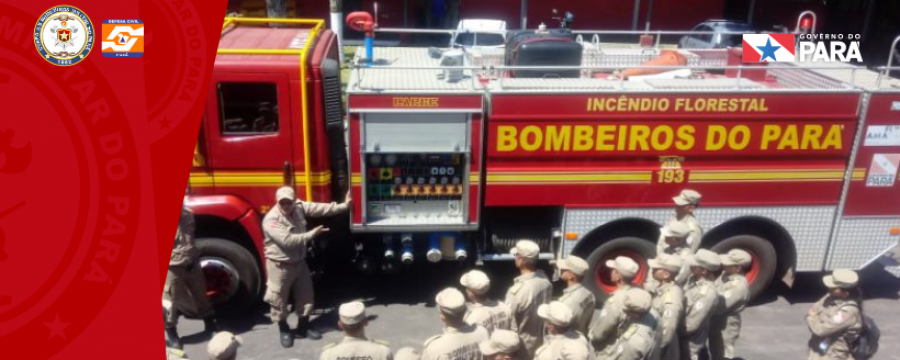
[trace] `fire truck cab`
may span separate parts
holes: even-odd
[[[585,258],[592,267],[583,284],[602,299],[613,289],[604,260],[627,255],[641,264],[638,283],[650,276],[646,260],[655,256],[661,226],[674,215],[672,198],[685,188],[699,191],[704,197],[695,213],[703,228],[702,246],[720,252],[739,247],[754,256],[747,275],[756,296],[775,278],[790,279],[793,273],[864,267],[895,246],[900,238],[900,81],[881,71],[834,63],[742,63],[740,49],[663,49],[652,44],[605,44],[585,30],[580,37],[565,29],[510,33],[503,48],[453,49],[415,48],[360,48],[353,59],[347,90],[347,126],[343,119],[336,40],[317,20],[286,20],[289,26],[267,27],[268,19],[228,19],[223,30],[191,178],[190,205],[197,214],[199,245],[211,295],[219,305],[239,310],[258,298],[264,276],[260,219],[274,202],[274,191],[283,184],[295,186],[304,201],[340,201],[349,187],[354,200],[349,217],[329,219],[330,245],[315,256],[327,256],[325,270],[365,253],[381,268],[397,269],[414,262],[464,261],[468,264],[513,259],[508,250],[525,238],[540,244],[542,259],[553,260],[573,254]],[[680,64],[646,65],[663,55],[684,60]]]

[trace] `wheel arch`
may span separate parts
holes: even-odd
[[[711,248],[720,242],[730,237],[738,235],[754,235],[766,240],[772,244],[776,251],[776,278],[784,276],[787,272],[796,270],[797,251],[793,236],[779,223],[772,219],[760,216],[744,216],[729,220],[713,228],[704,234],[702,241],[702,248]]]
[[[583,257],[588,255],[605,242],[616,238],[628,236],[640,238],[653,242],[659,237],[660,225],[653,221],[644,218],[632,217],[618,219],[605,223],[593,229],[581,238],[572,251],[572,254]]]
[[[196,225],[195,238],[218,238],[231,240],[240,245],[251,253],[262,271],[264,271],[261,260],[261,255],[247,230],[240,223],[217,216],[213,215],[195,215],[195,221]]]

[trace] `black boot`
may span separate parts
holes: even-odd
[[[294,338],[292,334],[289,326],[286,320],[281,320],[283,321],[278,322],[278,326],[280,335],[280,342],[283,348],[291,348],[294,343]]]
[[[172,348],[183,350],[183,345],[177,332],[176,327],[172,326],[174,327],[169,327],[165,328],[166,342],[166,346]]]
[[[218,332],[218,329],[216,321],[214,317],[208,317],[203,320],[204,322],[204,328],[205,326],[204,332],[213,335]]]
[[[322,334],[319,332],[310,328],[309,323],[309,317],[299,317],[297,327],[295,331],[295,336],[302,339],[307,338],[311,340],[319,340],[322,338]]]

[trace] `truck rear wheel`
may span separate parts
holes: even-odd
[[[720,254],[724,254],[733,249],[740,249],[748,252],[751,256],[751,263],[746,273],[746,277],[748,281],[750,290],[750,299],[753,299],[765,291],[770,284],[775,274],[777,263],[777,255],[774,246],[768,241],[760,237],[749,235],[738,235],[727,238],[713,246],[712,251]]]
[[[230,240],[217,238],[203,238],[195,240],[200,253],[200,260],[206,282],[207,296],[215,307],[218,316],[226,316],[230,314],[240,314],[255,304],[260,294],[262,279],[259,267],[251,252],[235,242]]]
[[[629,257],[639,264],[640,268],[634,282],[641,285],[650,275],[647,260],[654,256],[656,249],[654,243],[638,237],[621,237],[607,241],[593,251],[586,260],[590,267],[582,282],[585,287],[594,293],[598,307],[616,288],[610,278],[612,270],[605,266],[605,261],[614,259],[619,256]]]

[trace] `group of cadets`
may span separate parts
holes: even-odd
[[[480,270],[467,271],[460,280],[463,291],[449,286],[434,297],[444,332],[426,340],[420,352],[410,347],[393,353],[386,343],[368,338],[365,331],[368,320],[363,302],[349,302],[338,307],[338,327],[345,333],[342,341],[323,347],[320,360],[666,360],[697,360],[701,351],[708,349],[711,360],[736,359],[735,344],[741,332],[741,315],[750,294],[744,273],[752,261],[749,253],[735,248],[722,255],[698,247],[703,232],[693,213],[702,196],[695,191],[685,190],[675,197],[676,213],[661,230],[657,257],[648,261],[653,277],[641,285],[633,283],[642,266],[626,256],[604,262],[617,288],[594,315],[597,305],[593,293],[581,285],[590,265],[578,256],[569,256],[556,262],[560,278],[566,286],[560,299],[552,300],[553,286],[545,273],[538,269],[539,246],[530,240],[519,241],[511,251],[518,273],[502,302],[488,298],[492,280]],[[320,338],[307,327],[312,307],[312,287],[304,257],[306,243],[329,229],[319,227],[306,231],[306,217],[327,216],[346,211],[350,202],[323,204],[298,201],[288,186],[277,190],[277,204],[263,220],[269,281],[265,299],[271,306],[271,319],[278,324],[281,346],[292,347],[294,337]],[[809,359],[850,359],[850,343],[857,338],[863,325],[861,296],[855,271],[838,270],[823,279],[830,293],[811,308],[806,318],[813,335],[809,343]],[[193,289],[191,272],[196,270],[196,254],[179,246],[193,248],[192,216],[185,206],[164,294],[167,335],[178,337],[174,332],[180,305],[193,303],[211,320],[211,309]],[[217,333],[208,346],[211,360],[234,360],[241,339],[230,333]],[[293,295],[300,323],[292,332],[286,322],[289,296]],[[215,322],[207,319],[207,325],[214,330]]]

